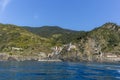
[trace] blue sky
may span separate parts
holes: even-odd
[[[120,0],[0,0],[0,23],[5,23],[14,24],[22,26],[29,26],[38,27],[46,25],[55,26],[59,26],[63,28],[71,29],[76,30],[90,30],[103,24],[107,22],[113,22],[119,24],[120,24]]]

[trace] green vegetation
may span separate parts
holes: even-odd
[[[90,37],[96,40],[97,44],[98,42],[100,46],[101,44],[101,47],[104,53],[105,52],[118,52],[120,49],[120,30],[119,32],[120,28],[118,25],[117,25],[113,23],[107,23],[102,26],[89,32],[89,37]]]
[[[67,44],[71,42],[75,42],[82,38],[86,36],[86,32],[84,31],[77,31],[65,29],[63,29],[57,26],[45,26],[41,27],[24,27],[25,29],[33,33],[43,37],[51,39],[52,42],[51,42],[53,46],[58,45],[62,45]]]
[[[34,27],[23,27],[10,24],[0,24],[0,52],[5,52],[9,54],[10,55],[15,55],[13,54],[20,55],[36,55],[36,53],[38,53],[43,52],[47,54],[52,53],[52,52],[51,48],[57,46],[62,47],[69,44],[70,43],[74,44],[76,48],[71,50],[72,51],[67,51],[67,47],[66,49],[65,46],[61,52],[60,59],[64,58],[70,59],[70,61],[72,57],[74,59],[73,61],[77,59],[78,60],[83,59],[88,56],[88,60],[92,60],[90,59],[95,57],[94,56],[97,52],[97,54],[106,53],[120,54],[120,27],[117,25],[113,23],[107,23],[91,31],[86,32],[84,31],[78,31],[63,29],[57,26],[52,26]],[[61,56],[63,57],[61,58]]]
[[[33,50],[35,50],[35,52],[39,51],[43,52],[41,51],[49,52],[49,48],[51,45],[49,41],[50,40],[36,35],[28,31],[21,27],[14,25],[9,24],[5,25],[4,24],[0,24],[0,51],[3,52],[11,52],[12,50],[12,54],[14,51],[14,53],[19,52],[27,53]]]

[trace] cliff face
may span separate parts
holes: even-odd
[[[90,37],[96,41],[101,47],[101,50],[104,52],[112,52],[116,53],[120,51],[120,30],[119,32],[120,28],[118,25],[111,23],[107,23],[105,24],[101,27],[97,29],[90,32]]]
[[[73,43],[77,48],[76,50],[66,51],[68,50],[64,49],[63,50],[61,53],[62,57],[59,58],[62,58],[64,60],[71,60],[75,61],[73,60],[79,61],[77,60],[86,61],[105,61],[107,59],[107,55],[111,54],[111,55],[115,54],[113,55],[116,55],[117,58],[120,58],[119,56],[120,54],[120,27],[118,25],[111,23],[108,23],[104,24],[104,25],[89,32],[87,34],[84,38],[80,38],[78,41]],[[112,59],[112,55],[111,57]],[[115,58],[114,56],[113,57]]]

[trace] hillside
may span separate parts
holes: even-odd
[[[93,30],[89,33],[89,37],[90,37],[96,41],[101,47],[101,50],[104,52],[119,52],[120,50],[120,26],[117,25],[113,23],[107,23],[98,28]]]
[[[92,30],[88,32],[82,31],[75,31],[71,30],[63,29],[59,27],[53,26],[35,27],[25,27],[8,24],[0,24],[0,52],[2,53],[6,53],[10,55],[17,55],[28,56],[30,57],[31,55],[31,60],[34,56],[34,59],[59,59],[65,61],[107,61],[113,60],[113,61],[117,59],[119,60],[120,54],[120,26],[116,24],[112,23],[105,23],[105,24]],[[107,56],[115,56],[112,58],[107,58]]]
[[[0,24],[0,51],[2,52],[6,52],[11,54],[24,53],[21,55],[30,54],[28,53],[43,52],[49,52],[49,48],[50,44],[49,39],[44,38],[36,35],[28,31],[21,27],[14,25],[8,24],[4,25],[6,24]]]

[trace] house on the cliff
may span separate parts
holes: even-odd
[[[68,45],[68,49],[66,50],[70,51],[71,49],[75,49],[76,50],[77,49],[76,46],[71,43]]]
[[[108,53],[104,56],[107,58],[117,58],[118,56],[116,54]]]
[[[13,47],[12,46],[12,50],[19,51],[23,50],[23,48]]]
[[[120,55],[113,54],[111,53],[106,53],[108,54],[104,55],[105,59],[111,61],[120,61]]]

